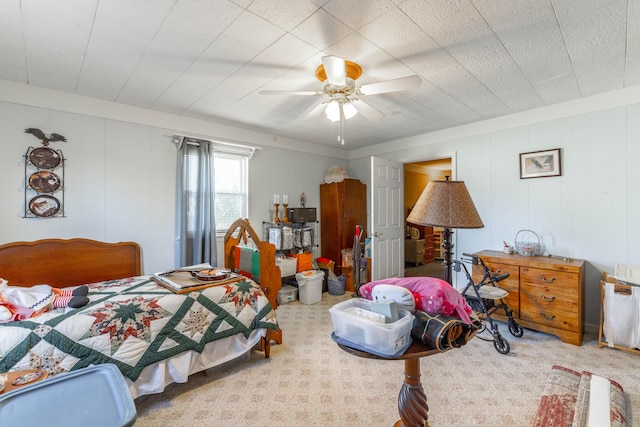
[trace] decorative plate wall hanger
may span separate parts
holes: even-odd
[[[35,148],[30,146],[25,154],[25,191],[24,218],[34,217],[39,218],[64,217],[64,157],[61,150],[55,150],[49,146],[49,142],[62,141],[67,142],[65,137],[57,133],[47,134],[36,128],[28,128],[24,131],[33,135],[41,141],[43,146]]]

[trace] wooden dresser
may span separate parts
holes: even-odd
[[[513,310],[514,318],[523,327],[556,335],[565,342],[581,346],[584,329],[584,260],[575,259],[568,261],[542,256],[531,257],[514,254],[509,255],[499,251],[485,250],[477,253],[493,272],[509,272],[510,276],[499,284],[510,293],[505,302]],[[473,266],[473,278],[476,283],[482,278],[484,272],[481,266]],[[497,314],[495,318],[502,319]]]

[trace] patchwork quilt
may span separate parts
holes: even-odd
[[[89,284],[90,304],[78,309],[56,309],[26,320],[0,324],[0,372],[27,369],[42,369],[53,375],[103,363],[114,363],[126,377],[135,381],[146,366],[189,350],[201,353],[207,343],[236,334],[242,334],[247,338],[253,329],[278,329],[276,314],[259,285],[250,279],[183,294],[174,294],[144,276]]]

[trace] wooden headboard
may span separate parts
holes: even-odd
[[[133,242],[106,243],[87,239],[75,238],[73,239],[46,239],[29,242],[16,242],[0,245],[0,277],[8,280],[10,286],[29,287],[38,284],[47,284],[53,287],[60,288],[141,275],[141,250],[138,244]]]
[[[268,242],[261,241],[258,235],[248,222],[250,221],[243,219],[237,219],[229,228],[225,235],[224,242],[224,257],[225,267],[234,269],[235,263],[235,252],[234,250],[237,245],[247,245],[251,242],[258,250],[260,254],[260,284],[271,304],[275,309],[277,306],[278,293],[281,288],[281,274],[280,269],[275,262],[275,245]]]
[[[250,221],[243,219],[237,219],[229,228],[225,235],[224,242],[224,257],[225,267],[235,269],[235,247],[238,245],[247,245],[251,242],[258,250],[260,255],[260,285],[273,308],[277,308],[278,302],[278,293],[281,288],[281,274],[280,269],[275,260],[275,245],[265,241],[261,241],[258,235],[248,222]],[[282,329],[277,332],[268,329],[266,341],[268,342],[272,339],[281,344],[282,344]],[[264,350],[268,355],[268,349]]]

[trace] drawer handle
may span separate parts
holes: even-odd
[[[540,297],[544,300],[548,302],[551,302],[555,300],[555,296],[547,297],[543,294],[540,294]]]
[[[546,279],[544,275],[541,275],[540,278],[543,282],[548,283],[553,283],[555,281],[555,277],[551,277],[550,279]]]
[[[541,312],[540,314],[542,318],[549,320],[554,320],[556,316],[554,315],[547,316],[546,314]]]

